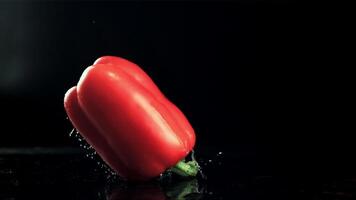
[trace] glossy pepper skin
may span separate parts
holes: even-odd
[[[190,124],[182,112],[164,96],[148,75],[137,65],[122,58],[110,56],[105,56],[96,60],[94,64],[84,71],[77,85],[67,91],[64,100],[64,106],[70,120],[74,126],[90,145],[94,148],[104,161],[122,177],[128,180],[147,180],[159,175],[167,169],[175,165],[191,151],[195,143],[195,134]]]

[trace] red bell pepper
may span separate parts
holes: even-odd
[[[165,97],[147,74],[137,65],[127,60],[118,57],[106,56],[100,58],[91,66],[84,71],[77,85],[68,90],[64,99],[64,106],[71,122],[88,143],[94,148],[104,161],[122,177],[129,180],[147,180],[157,176],[170,167],[172,171],[185,176],[195,176],[199,167],[195,161],[186,163],[182,159],[193,149],[195,142],[195,133],[185,116],[178,108]]]

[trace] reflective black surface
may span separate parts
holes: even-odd
[[[85,157],[85,153],[80,150],[72,149],[51,149],[41,149],[42,153],[30,154],[31,150],[22,149],[20,153],[2,151],[0,158],[0,199],[106,199],[110,200],[129,199],[190,199],[194,200],[199,199],[350,199],[355,196],[356,186],[356,177],[327,175],[321,176],[312,175],[274,174],[263,166],[258,168],[261,163],[256,163],[255,156],[249,154],[231,156],[228,152],[206,155],[197,152],[204,174],[208,177],[205,179],[199,178],[186,180],[173,176],[165,176],[147,183],[130,183],[124,182],[113,176],[109,176],[106,170],[98,165],[96,160]]]

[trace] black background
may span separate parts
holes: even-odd
[[[349,121],[341,112],[344,108],[339,103],[342,93],[336,83],[341,78],[334,72],[336,58],[322,53],[332,45],[331,39],[319,30],[327,16],[314,12],[313,8],[292,3],[240,2],[108,2],[104,3],[86,2],[20,2],[0,4],[0,80],[1,126],[0,147],[65,146],[76,146],[68,136],[72,128],[63,109],[63,96],[67,89],[76,84],[83,70],[101,55],[112,55],[124,57],[140,65],[152,78],[162,90],[189,118],[197,134],[197,149],[235,153],[250,152],[266,165],[273,166],[276,171],[307,172],[319,173],[347,171],[353,167],[354,146],[349,131],[343,128]]]
[[[230,146],[236,144],[254,144],[256,139],[254,102],[252,87],[255,83],[250,70],[256,66],[256,34],[255,9],[251,4],[219,3],[153,3],[129,3],[125,2],[113,3],[60,3],[10,3],[1,5],[1,35],[1,97],[3,108],[2,117],[3,127],[6,131],[1,136],[1,145],[14,146],[52,146],[71,145],[68,139],[68,134],[71,130],[71,124],[67,121],[63,106],[63,96],[67,89],[76,84],[83,70],[97,58],[104,55],[112,55],[124,57],[137,63],[148,73],[170,99],[180,107],[191,121],[200,141],[219,146]]]

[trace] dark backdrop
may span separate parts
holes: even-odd
[[[15,3],[1,3],[0,12],[1,33],[0,38],[0,63],[1,71],[0,75],[1,123],[2,129],[0,139],[0,146],[69,146],[74,145],[68,135],[72,128],[63,109],[63,97],[67,89],[76,84],[83,70],[97,58],[104,55],[112,55],[124,57],[140,65],[153,79],[167,96],[182,109],[189,119],[196,131],[199,143],[219,148],[238,148],[238,144],[250,146],[256,144],[254,93],[250,86],[255,84],[252,72],[255,66],[256,36],[256,11],[253,4],[207,2],[203,3],[172,2],[168,3],[142,2],[73,3],[57,2],[40,2],[30,3],[19,2]]]
[[[270,165],[273,161],[275,169],[296,172],[308,171],[321,173],[333,171],[344,172],[354,167],[353,162],[355,147],[350,131],[344,127],[351,120],[339,111],[345,110],[341,87],[337,84],[341,79],[335,70],[340,64],[336,54],[330,55],[325,51],[333,45],[332,40],[336,35],[329,36],[332,19],[318,12],[319,8],[291,3],[205,2],[108,2],[104,3],[86,2],[43,2],[27,3],[19,1],[0,4],[0,78],[1,126],[0,147],[65,146],[78,146],[67,136],[72,129],[63,108],[63,96],[67,89],[76,84],[83,70],[98,57],[104,55],[122,56],[137,63],[148,73],[167,96],[182,109],[192,123],[197,135],[197,147],[204,151],[210,150],[214,152],[223,151],[237,155],[243,152],[251,152],[263,161],[263,165]],[[325,23],[329,27],[325,32],[320,30]]]

